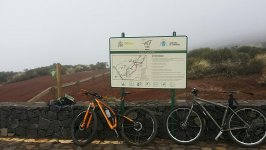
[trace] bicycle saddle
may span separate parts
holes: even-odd
[[[234,94],[240,93],[238,92],[240,91],[236,91],[230,90],[232,91],[222,91],[222,93],[227,93],[229,97],[228,99],[228,103],[229,107],[234,108],[236,108],[239,104],[235,98],[234,99]]]

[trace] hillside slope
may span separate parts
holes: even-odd
[[[224,94],[219,92],[225,90],[240,90],[254,93],[254,96],[243,94],[239,94],[237,97],[244,100],[266,100],[266,87],[260,87],[257,83],[258,78],[259,80],[260,75],[251,75],[249,76],[238,76],[229,78],[223,77],[211,77],[194,80],[188,80],[188,86],[187,90],[176,90],[177,99],[190,99],[190,90],[194,87],[198,88],[200,92],[199,96],[203,98],[224,100],[228,97]],[[0,86],[0,101],[13,101],[11,102],[20,101],[26,101],[30,99],[47,88],[55,85],[55,81],[52,77],[48,76],[36,78],[29,80],[19,82],[7,84]],[[106,75],[94,79],[84,83],[80,83],[79,87],[75,86],[68,87],[63,89],[63,93],[67,93],[73,96],[78,100],[86,100],[82,95],[78,94],[79,89],[77,88],[82,88],[90,91],[94,91],[106,96],[119,98],[120,92],[120,88],[110,88],[110,75]],[[128,89],[126,90],[134,93],[127,97],[127,101],[142,100],[170,100],[170,89]],[[62,76],[63,83],[71,82],[81,80],[93,76],[104,73],[110,71],[106,69],[104,70],[100,70],[87,72],[83,72],[67,75]],[[54,98],[52,93],[51,93],[42,98],[41,101],[48,101]]]
[[[42,76],[44,77],[39,77],[32,79],[13,83],[5,84],[1,86],[0,87],[0,101],[26,101],[30,99],[47,88],[56,85],[56,80],[50,76]],[[92,76],[103,73],[109,71],[105,69],[102,70],[92,71],[81,72],[73,74],[65,75],[62,76],[62,83],[66,83],[76,81]],[[48,99],[43,99],[46,100]]]

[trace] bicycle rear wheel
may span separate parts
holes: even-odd
[[[190,114],[189,116],[190,108],[182,107],[176,107],[169,112],[166,119],[166,123],[165,123],[168,135],[175,141],[180,144],[190,144],[198,140],[203,132],[204,126],[202,118],[200,117],[198,113],[193,110],[192,109]],[[186,123],[186,119],[188,117],[187,121]]]
[[[244,107],[246,108],[242,108],[238,109],[228,117],[228,121],[227,126],[228,124],[228,129],[230,129],[229,134],[232,139],[241,146],[250,147],[258,146],[260,144],[265,140],[266,136],[266,118],[262,111],[256,108],[252,108]],[[244,123],[246,122],[247,124]]]
[[[122,134],[121,134],[125,141],[130,144],[133,145],[140,146],[145,145],[151,142],[155,137],[157,133],[157,121],[155,117],[148,109],[139,107],[137,107],[127,110],[123,116],[126,116],[121,119],[122,127],[122,131],[121,129]],[[125,118],[130,118],[128,119]],[[134,120],[132,121],[129,120]]]
[[[71,128],[71,134],[73,142],[77,145],[82,146],[83,146],[92,141],[93,138],[97,128],[97,117],[95,113],[95,112],[90,110],[86,120],[86,124],[82,128],[81,125],[82,123],[86,113],[86,111],[81,112],[77,117],[73,120]],[[86,127],[90,117],[92,117],[89,125],[88,128]]]

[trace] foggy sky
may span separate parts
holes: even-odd
[[[177,35],[187,35],[189,49],[242,42],[244,38],[250,40],[265,36],[266,30],[266,1],[262,0],[190,0],[183,1],[175,0],[82,0],[75,1],[65,0],[0,0],[0,71],[21,71],[38,67],[47,66],[57,62],[65,65],[88,64],[94,64],[99,61],[102,62],[109,62],[109,37],[119,37],[121,32],[125,32],[126,36],[171,36],[173,31],[176,31]]]

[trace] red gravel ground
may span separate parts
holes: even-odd
[[[200,92],[199,96],[203,98],[219,100],[224,100],[228,97],[220,91],[227,90],[238,90],[255,93],[253,96],[241,93],[237,97],[242,100],[266,100],[266,87],[262,87],[257,84],[257,81],[260,77],[260,75],[251,75],[249,76],[238,76],[229,78],[223,77],[211,77],[201,79],[193,80],[188,80],[188,85],[186,90],[176,90],[176,99],[190,99],[190,92],[193,87],[199,88]],[[7,84],[0,86],[0,101],[24,102],[30,99],[47,88],[55,85],[55,81],[52,77],[48,76],[44,76],[25,81]],[[102,95],[106,96],[119,98],[120,92],[120,88],[110,88],[110,75],[102,76],[81,84],[79,86],[74,86],[63,88],[63,93],[69,94],[73,96],[78,100],[85,100],[85,97],[81,96],[78,92],[80,88],[85,89],[89,91],[94,91]],[[170,101],[170,89],[127,89],[127,91],[134,93],[127,97],[127,101],[144,100],[164,100]],[[69,75],[62,76],[63,83],[71,82],[81,80],[93,76],[104,73],[110,71],[106,69],[107,70],[101,70],[86,72],[77,73]],[[53,92],[43,97],[40,101],[48,101],[53,99]]]

